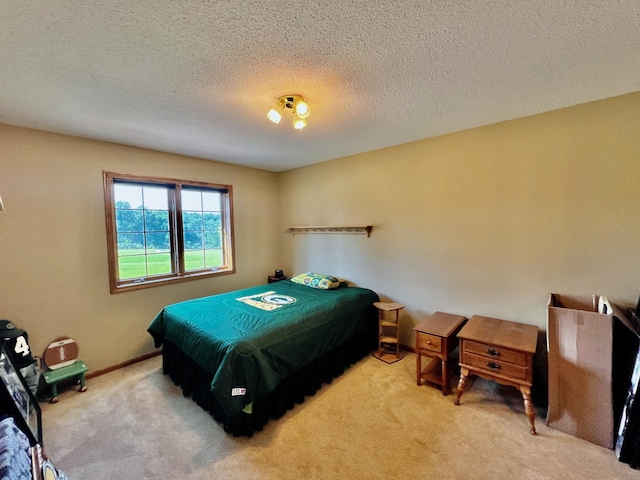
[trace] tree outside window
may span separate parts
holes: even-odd
[[[234,273],[231,195],[232,186],[126,175],[104,172],[104,180],[111,291],[113,293],[225,273]]]

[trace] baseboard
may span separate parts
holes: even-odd
[[[85,376],[86,379],[88,379],[96,377],[134,364],[152,358],[161,354],[163,350],[158,350],[156,351],[121,363],[113,366],[98,370],[94,371],[89,371]]]
[[[400,350],[416,353],[415,349],[413,346],[403,345],[405,344],[400,344]]]

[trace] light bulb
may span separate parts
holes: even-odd
[[[283,109],[284,107],[280,105],[269,110],[269,111],[266,116],[270,119],[269,120],[276,124],[277,124],[281,121]]]
[[[299,130],[303,129],[307,124],[306,120],[303,119],[298,117],[299,116],[294,115],[293,123],[294,129]]]
[[[310,114],[310,109],[308,105],[302,100],[298,100],[295,105],[295,111],[299,118],[303,119],[307,118]]]

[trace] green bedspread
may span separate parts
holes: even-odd
[[[165,307],[152,322],[148,329],[158,348],[166,339],[214,375],[210,391],[228,415],[235,415],[266,393],[271,391],[283,378],[337,347],[350,338],[363,332],[375,322],[376,312],[372,304],[378,300],[377,294],[371,290],[355,287],[343,287],[331,290],[320,290],[284,281],[182,302]]]

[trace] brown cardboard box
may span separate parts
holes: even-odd
[[[614,440],[613,398],[612,391],[612,345],[613,315],[598,313],[599,296],[594,295],[591,299],[550,294],[547,313],[547,343],[549,371],[548,386],[549,400],[546,423],[552,427],[599,445],[612,449]]]

